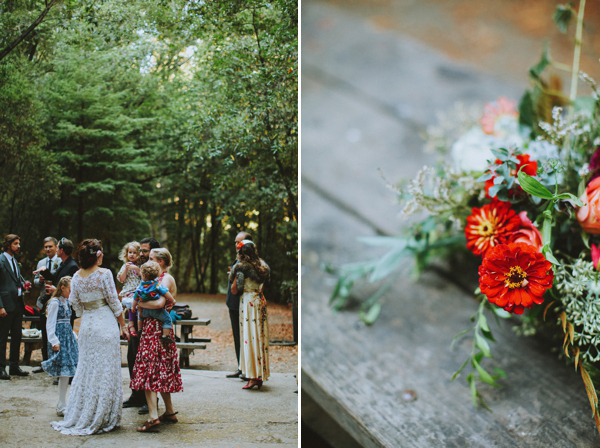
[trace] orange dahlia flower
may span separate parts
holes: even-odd
[[[511,204],[494,198],[491,203],[480,208],[474,207],[471,214],[467,219],[467,223],[465,229],[465,233],[467,241],[467,248],[476,255],[485,254],[490,248],[500,244],[506,243],[511,233],[517,230],[521,225],[521,219],[511,208]]]
[[[596,177],[587,185],[586,190],[580,198],[584,205],[583,207],[578,208],[576,216],[581,226],[587,233],[594,234],[600,234],[600,177]]]
[[[535,247],[524,243],[499,244],[487,252],[478,271],[481,292],[486,295],[489,301],[494,304],[516,314],[522,314],[525,308],[530,308],[535,304],[543,303],[543,293],[552,286],[554,276],[551,263],[545,259],[544,255],[538,252]]]

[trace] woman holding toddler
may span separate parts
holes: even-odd
[[[147,431],[157,426],[161,423],[176,423],[178,420],[172,404],[171,393],[183,391],[177,349],[175,343],[174,331],[170,329],[168,333],[169,343],[163,337],[163,322],[155,317],[148,317],[143,320],[142,332],[134,369],[134,374],[129,388],[136,390],[144,390],[149,411],[148,420],[141,426],[136,429],[141,432]],[[159,264],[160,270],[157,280],[160,285],[167,288],[172,297],[176,297],[177,289],[174,279],[167,271],[172,265],[172,257],[168,250],[160,248],[150,251],[149,260]],[[163,294],[158,300],[138,301],[136,306],[143,310],[160,310],[164,308],[168,313],[175,302],[169,302]],[[159,418],[157,404],[157,392],[160,392],[166,407],[165,411]]]

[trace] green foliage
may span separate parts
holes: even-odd
[[[472,371],[465,377],[471,392],[472,401],[475,406],[480,405],[489,410],[481,394],[477,389],[477,382],[485,383],[494,387],[501,387],[498,381],[506,377],[505,371],[497,367],[494,368],[494,374],[489,373],[481,364],[484,358],[492,358],[491,350],[488,341],[495,342],[484,312],[487,307],[493,314],[496,319],[501,318],[506,318],[511,315],[492,305],[491,306],[484,295],[478,295],[481,301],[477,311],[470,319],[475,324],[473,328],[467,329],[456,335],[452,342],[451,346],[462,336],[473,331],[473,339],[471,352],[467,358],[456,372],[452,375],[452,380],[456,379],[464,370],[468,365]]]
[[[89,237],[102,238],[107,254],[105,265],[118,270],[117,254],[125,242],[153,235],[169,248],[175,259],[174,272],[180,291],[225,292],[227,266],[235,255],[233,241],[240,229],[251,231],[261,256],[272,266],[272,277],[265,290],[268,300],[288,300],[297,285],[297,170],[297,2],[213,2],[108,0],[101,2],[84,0],[58,2],[33,32],[1,62],[2,156],[1,169],[2,200],[12,213],[2,215],[6,229],[26,234],[27,260],[33,265],[44,235],[66,236],[76,241]],[[39,1],[0,7],[0,44],[12,42],[17,32],[38,17],[46,3]]]
[[[572,18],[575,13],[573,7],[573,2],[568,3],[563,5],[557,5],[553,17],[554,21],[559,29],[562,33],[566,33],[569,24]]]

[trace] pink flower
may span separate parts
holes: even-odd
[[[579,198],[585,205],[577,210],[577,218],[584,231],[591,234],[600,234],[600,177],[597,177],[589,183],[584,194]]]
[[[594,268],[597,269],[599,268],[600,254],[600,248],[593,244],[591,246],[591,255]]]
[[[479,121],[481,125],[483,132],[490,135],[495,135],[495,126],[498,119],[504,115],[516,117],[518,116],[518,112],[516,108],[516,102],[500,96],[496,101],[484,104],[484,108],[483,115]]]
[[[541,233],[533,223],[527,216],[527,211],[523,211],[518,214],[518,216],[521,220],[521,227],[510,235],[509,240],[510,243],[524,243],[533,246],[539,251],[543,245]]]

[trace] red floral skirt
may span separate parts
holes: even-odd
[[[130,383],[130,388],[134,390],[147,390],[157,392],[170,393],[181,392],[183,389],[177,350],[175,343],[172,343],[165,349],[160,341],[162,334],[162,323],[154,318],[145,318],[143,325],[143,333],[139,345],[133,372],[133,378]],[[175,341],[175,335],[171,328],[171,338]]]

